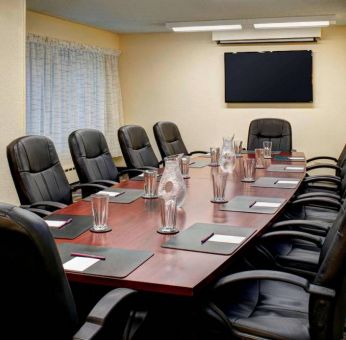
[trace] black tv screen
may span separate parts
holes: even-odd
[[[225,101],[230,103],[233,102],[312,102],[313,98],[312,85],[312,51],[303,50],[305,51],[286,51],[264,52],[249,52],[225,53]]]

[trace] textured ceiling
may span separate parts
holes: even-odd
[[[27,0],[27,8],[31,10],[77,22],[112,31],[122,33],[149,32],[164,32],[168,31],[165,26],[165,22],[218,20],[287,17],[325,15],[336,15],[336,22],[340,25],[346,25],[346,0]]]

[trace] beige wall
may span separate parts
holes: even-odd
[[[346,141],[346,26],[323,29],[323,39],[317,43],[282,45],[275,44],[239,46],[235,45],[219,46],[211,40],[211,33],[173,33],[120,35],[120,44],[122,52],[120,59],[120,75],[124,104],[125,120],[127,124],[139,124],[146,128],[153,145],[152,125],[159,120],[171,120],[177,123],[189,150],[204,149],[214,145],[220,145],[222,136],[234,134],[246,142],[249,123],[253,118],[268,117],[280,117],[290,121],[293,129],[293,147],[305,151],[307,155],[328,154],[338,155]],[[225,52],[243,51],[288,50],[291,49],[313,49],[313,67],[314,103],[308,104],[227,104],[224,101],[224,70],[223,57]]]
[[[8,167],[6,155],[6,146],[14,139],[24,134],[25,118],[24,116],[25,108],[25,18],[25,0],[0,0],[0,39],[1,43],[0,56],[0,111],[1,123],[0,146],[0,202],[17,203],[18,201],[11,176]]]
[[[84,44],[106,48],[119,49],[119,37],[117,34],[107,31],[98,29],[88,26],[79,24],[53,17],[29,11],[27,13],[27,32],[64,40],[79,42]]]

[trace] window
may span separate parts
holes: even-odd
[[[26,88],[27,104],[26,128],[27,134],[43,135],[52,138],[62,163],[71,164],[68,146],[68,135],[73,131],[80,128],[94,128],[102,131],[105,135],[112,155],[118,157],[121,153],[116,134],[123,121],[121,94],[118,72],[118,51],[92,47],[70,42],[62,41],[29,34],[27,40],[26,66],[27,84]]]

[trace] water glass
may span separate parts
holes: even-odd
[[[272,146],[272,142],[270,141],[264,141],[263,144],[264,154],[264,158],[266,159],[270,159],[271,157]]]
[[[211,147],[210,150],[211,159],[210,166],[215,166],[215,167],[219,165],[220,149],[219,147]]]
[[[94,224],[90,231],[95,232],[107,232],[111,230],[111,228],[107,226],[108,216],[109,195],[99,194],[93,194],[95,195],[91,195],[91,201],[92,209]]]
[[[237,157],[241,157],[242,144],[243,142],[239,140],[235,140],[234,143],[234,150],[237,156]]]
[[[144,194],[141,196],[144,198],[152,199],[153,198],[157,198],[157,170],[147,170],[145,171],[144,172]]]
[[[242,182],[254,182],[255,180],[254,176],[255,174],[255,159],[253,158],[247,158],[243,159],[243,164],[244,176],[242,180]]]
[[[225,191],[227,180],[228,173],[226,172],[220,171],[217,169],[214,170],[216,171],[212,171],[212,175],[213,191],[214,196],[211,202],[216,203],[224,203],[228,202],[225,198]]]
[[[265,168],[264,161],[264,149],[262,148],[258,148],[260,149],[255,149],[256,168],[259,169],[263,169]]]
[[[179,231],[176,227],[176,212],[177,206],[176,201],[176,197],[171,197],[167,199],[164,198],[160,198],[161,216],[161,226],[157,231],[158,233],[165,234],[174,234],[179,232]]]
[[[180,161],[180,166],[182,175],[184,179],[190,178],[189,174],[189,170],[190,158],[189,156],[183,156]]]

